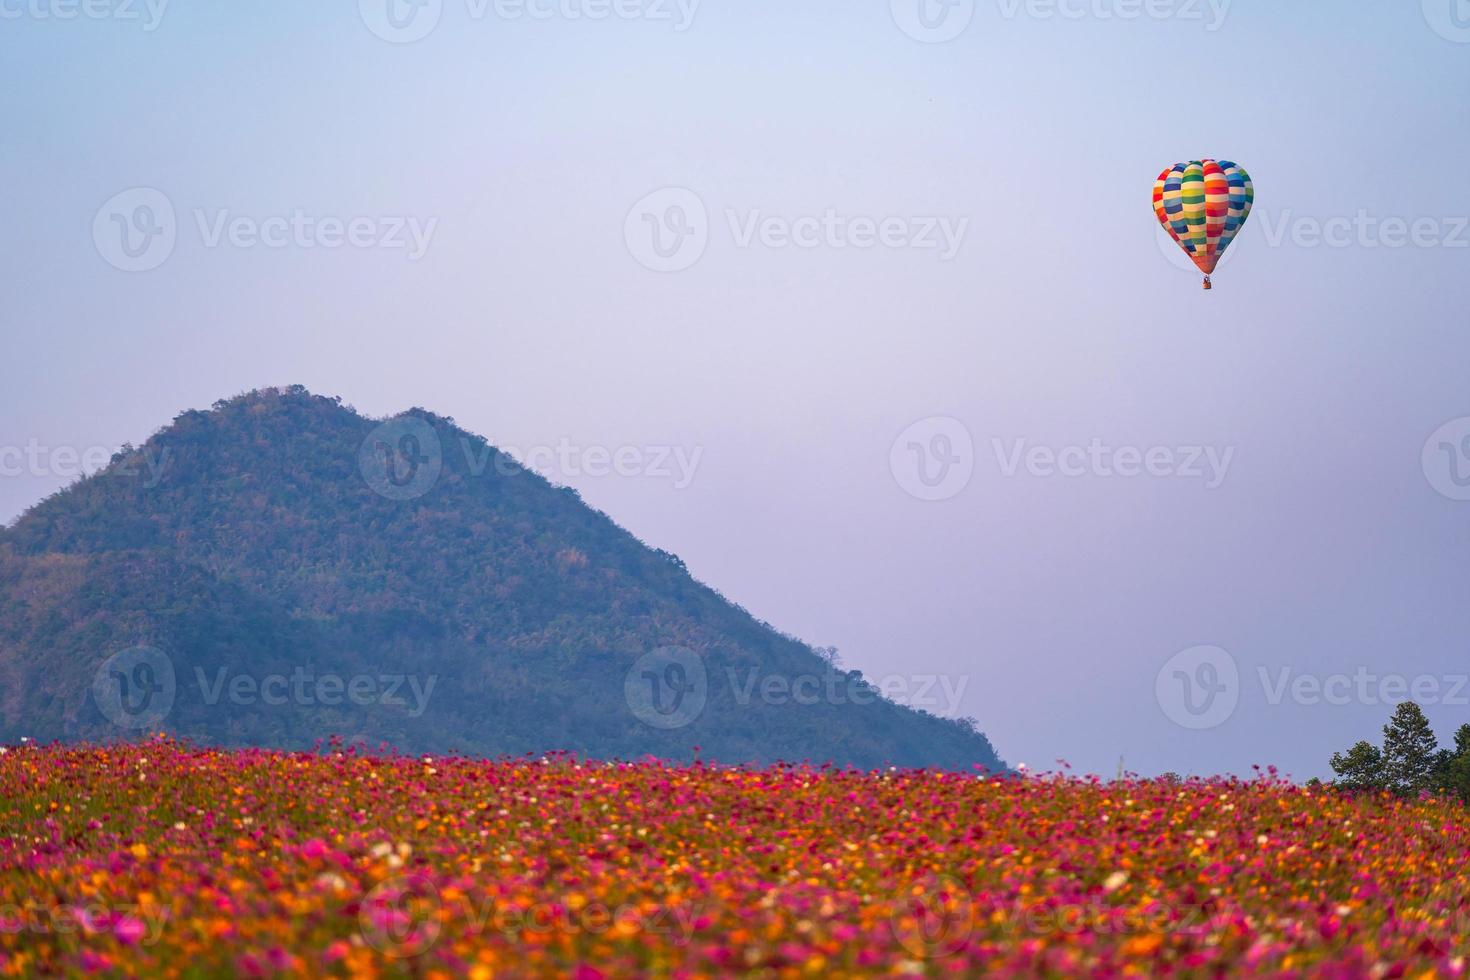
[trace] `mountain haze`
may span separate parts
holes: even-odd
[[[130,735],[154,727],[213,743],[305,747],[331,734],[418,752],[492,755],[567,750],[602,758],[702,756],[723,762],[830,761],[839,764],[1003,768],[989,742],[971,726],[877,698],[858,673],[843,670],[693,579],[677,557],[644,545],[566,488],[556,487],[447,419],[417,408],[388,421],[366,418],[335,400],[296,388],[260,390],[181,415],[139,448],[125,447],[107,468],[42,501],[0,533],[0,739],[97,739]],[[799,678],[820,695],[807,704],[780,694]],[[118,714],[116,698],[148,705],[148,712]]]

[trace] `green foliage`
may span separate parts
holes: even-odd
[[[1470,724],[1464,724],[1457,730],[1453,749],[1440,749],[1429,723],[1417,704],[1406,702],[1397,707],[1388,725],[1384,727],[1383,751],[1363,740],[1345,754],[1333,754],[1330,764],[1339,777],[1334,783],[1340,788],[1357,791],[1389,790],[1404,796],[1425,792],[1445,793],[1470,803]]]
[[[1379,749],[1366,741],[1360,741],[1344,755],[1335,753],[1330,762],[1331,767],[1338,777],[1335,784],[1342,788],[1354,791],[1378,791],[1387,787],[1387,779],[1383,756]]]
[[[1438,768],[1439,786],[1443,791],[1470,803],[1470,724],[1462,724],[1455,734],[1454,749],[1442,752]]]
[[[1456,757],[1470,755],[1470,723],[1460,725],[1454,736],[1454,748],[1453,753]]]
[[[834,650],[816,650],[771,628],[691,577],[677,556],[649,548],[571,493],[510,462],[481,439],[420,408],[407,413],[432,427],[442,448],[442,472],[428,493],[403,501],[375,493],[359,470],[359,450],[379,422],[296,387],[262,390],[219,402],[211,412],[188,411],[141,446],[120,452],[107,469],[45,500],[0,533],[0,738],[96,738],[122,734],[91,703],[92,677],[108,655],[142,642],[166,651],[178,672],[178,698],[163,727],[176,733],[218,743],[305,746],[333,734],[390,742],[406,751],[495,755],[564,749],[596,757],[693,757],[724,761],[829,760],[848,764],[1003,768],[988,740],[971,726],[877,699],[869,703],[738,703],[736,682],[750,676],[861,678],[841,671]],[[201,697],[199,676],[289,674],[300,668],[346,676],[396,674],[438,679],[427,711],[418,717],[395,705],[243,705]],[[664,645],[697,650],[708,670],[709,706],[688,728],[652,729],[629,713],[622,684],[637,657]]]
[[[1389,784],[1399,792],[1409,794],[1434,788],[1438,742],[1420,707],[1415,702],[1402,702],[1397,708],[1388,725],[1384,727],[1383,762]]]

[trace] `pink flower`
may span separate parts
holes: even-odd
[[[97,973],[109,971],[114,968],[112,961],[106,956],[91,950],[84,949],[80,956],[82,968],[88,972]]]
[[[146,928],[143,922],[131,916],[123,915],[117,918],[113,925],[113,933],[119,941],[130,946],[135,945],[142,940],[146,933]]]

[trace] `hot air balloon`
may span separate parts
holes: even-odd
[[[1154,186],[1153,203],[1158,220],[1204,274],[1203,289],[1212,289],[1211,277],[1221,257],[1245,223],[1252,207],[1254,192],[1249,173],[1233,162],[1204,159],[1175,164],[1160,175]]]

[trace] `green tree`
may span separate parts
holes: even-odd
[[[1470,723],[1462,724],[1456,732],[1454,738],[1454,754],[1456,757],[1470,755]]]
[[[1437,740],[1420,707],[1415,702],[1405,702],[1398,705],[1388,725],[1384,726],[1383,766],[1390,786],[1399,793],[1412,794],[1436,788],[1436,758],[1438,750]]]
[[[1387,781],[1383,756],[1379,749],[1366,741],[1360,741],[1345,754],[1334,753],[1329,763],[1338,777],[1335,784],[1344,789],[1362,791],[1376,791],[1386,787]]]
[[[1456,731],[1454,749],[1441,751],[1438,775],[1440,789],[1470,803],[1470,724],[1464,724]]]

